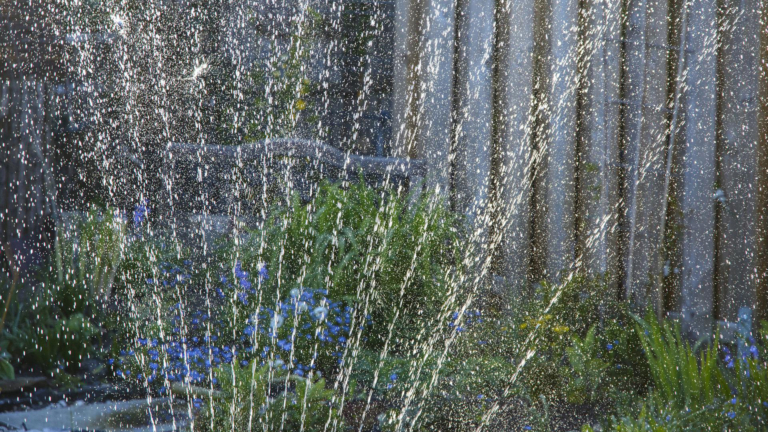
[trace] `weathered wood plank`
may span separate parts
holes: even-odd
[[[593,0],[586,3],[587,20],[585,80],[585,93],[582,108],[582,116],[585,128],[580,170],[581,184],[579,188],[583,225],[580,235],[580,246],[587,275],[604,278],[611,292],[615,292],[617,277],[617,259],[618,175],[619,149],[618,143],[619,119],[619,105],[615,103],[620,93],[620,41],[622,29],[620,2],[605,3],[599,0]]]
[[[419,35],[420,9],[418,0],[396,0],[395,7],[395,23],[393,73],[392,129],[392,156],[404,158],[409,156],[414,144],[414,105],[418,80],[415,68],[417,63]]]
[[[454,174],[456,209],[467,216],[467,220],[472,228],[469,242],[474,248],[468,255],[474,265],[486,263],[487,253],[487,235],[491,216],[487,212],[489,205],[489,183],[491,170],[492,138],[492,98],[494,27],[494,0],[468,0],[459,3],[458,24],[459,55],[457,85],[458,103],[455,164],[456,170]]]
[[[716,118],[716,82],[717,25],[716,4],[715,0],[692,0],[689,6],[688,41],[687,46],[692,51],[688,54],[685,102],[685,138],[682,150],[682,170],[681,205],[683,228],[681,239],[682,269],[681,291],[683,330],[690,338],[698,338],[710,334],[713,325],[714,271],[715,253],[714,236],[715,212],[713,196],[716,170],[715,156],[716,140],[715,128]]]
[[[167,148],[165,157],[169,160],[180,159],[191,161],[214,158],[229,161],[237,161],[248,162],[258,160],[263,156],[287,156],[295,158],[307,158],[319,161],[333,167],[343,169],[352,174],[356,174],[360,169],[365,173],[386,175],[387,174],[409,177],[417,175],[423,177],[427,174],[427,164],[423,160],[389,157],[363,156],[348,154],[337,149],[322,143],[298,138],[281,138],[234,146],[185,144],[187,143],[172,143]]]
[[[676,245],[677,232],[670,232],[671,236],[667,238],[667,223],[669,218],[673,222],[679,221],[680,217],[676,210],[671,216],[668,212],[670,205],[670,197],[677,196],[672,180],[673,176],[679,179],[679,171],[675,168],[681,165],[679,161],[678,138],[681,134],[679,128],[682,115],[681,101],[685,80],[684,72],[685,68],[687,32],[688,24],[688,8],[686,2],[680,8],[676,21],[677,27],[675,36],[678,41],[675,51],[677,55],[674,78],[674,90],[672,98],[672,112],[665,164],[664,185],[662,189],[662,208],[658,216],[659,220],[659,244],[663,245],[667,252],[666,256],[659,253],[655,271],[656,288],[660,292],[656,295],[657,305],[657,318],[661,320],[666,314],[661,313],[664,308],[679,310],[679,290],[669,288],[676,287],[677,274],[671,267],[677,267],[680,261],[679,249]],[[661,261],[666,257],[666,262]]]
[[[661,305],[656,296],[662,292],[652,286],[655,282],[654,271],[661,252],[659,214],[662,210],[665,167],[665,146],[668,129],[667,124],[667,52],[665,48],[668,41],[667,0],[645,0],[641,2],[630,2],[627,56],[627,110],[628,116],[626,142],[630,180],[627,185],[629,236],[627,251],[625,282],[626,296],[642,311],[648,304]]]
[[[439,194],[448,193],[450,186],[450,164],[449,155],[453,134],[453,91],[456,0],[427,0],[422,28],[424,32],[422,42],[421,63],[419,67],[421,74],[421,105],[417,132],[418,136],[416,157],[424,160],[432,172],[427,180],[427,188]]]
[[[765,275],[768,274],[768,222],[768,172],[768,120],[768,70],[768,8],[763,7],[760,17],[760,55],[758,59],[759,63],[759,102],[758,107],[760,116],[763,120],[759,122],[758,152],[758,172],[759,186],[757,191],[758,197],[758,232],[759,236],[758,249],[758,278],[757,285],[759,289],[756,313],[758,319],[768,319],[768,287]]]
[[[546,73],[547,88],[546,135],[543,148],[538,149],[542,154],[541,174],[543,226],[542,231],[545,250],[544,269],[546,278],[556,282],[564,273],[571,270],[575,259],[575,177],[578,76],[577,72],[578,52],[578,0],[552,0],[550,7],[548,47]]]
[[[500,65],[498,98],[500,102],[499,127],[499,149],[500,157],[498,203],[498,224],[502,234],[501,271],[508,284],[517,289],[525,289],[527,281],[530,253],[531,175],[533,160],[532,148],[533,108],[533,46],[534,0],[506,0],[501,3],[500,39],[497,43]]]
[[[719,260],[717,272],[720,290],[719,317],[729,321],[737,321],[739,308],[745,306],[753,308],[757,299],[757,250],[758,232],[757,198],[758,178],[757,156],[759,112],[758,99],[760,43],[760,29],[759,25],[761,0],[729,0],[724,3],[726,25],[722,26],[722,56],[721,61],[722,79],[720,123],[722,127],[720,151],[720,182],[723,193],[720,215],[721,231]]]

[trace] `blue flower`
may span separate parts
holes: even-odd
[[[133,212],[133,218],[135,227],[139,227],[144,220],[145,220],[147,215],[150,211],[147,205],[147,201],[143,199],[140,204],[136,206]]]
[[[243,270],[240,261],[236,261],[234,269],[235,274],[237,278],[243,278],[248,276],[248,273]]]
[[[610,343],[606,345],[607,350],[609,350],[609,351],[613,349],[613,344]]]
[[[247,296],[247,294],[243,292],[239,293],[238,293],[237,297],[240,302],[247,306],[249,304]]]
[[[397,380],[398,376],[396,373],[392,373],[390,376],[391,381],[393,381],[393,382]]]
[[[731,411],[730,410],[727,414],[727,415],[730,419],[734,419],[736,415],[735,412]]]
[[[249,290],[251,287],[251,283],[245,278],[241,278],[240,280],[240,284],[244,289]]]
[[[731,355],[729,354],[728,353],[725,357],[726,367],[729,368],[733,368],[734,366],[734,361]]]

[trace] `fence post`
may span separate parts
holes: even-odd
[[[471,265],[480,265],[486,262],[487,248],[489,185],[491,170],[491,137],[493,48],[494,36],[494,0],[468,0],[460,3],[458,40],[460,41],[457,88],[459,104],[456,138],[455,177],[457,209],[468,216],[471,235],[470,242],[475,249],[467,255],[471,255]]]
[[[664,150],[668,129],[667,94],[668,0],[646,0],[641,3],[630,2],[629,25],[627,31],[627,109],[628,115],[626,145],[630,168],[630,182],[627,186],[630,233],[627,253],[625,285],[628,297],[642,310],[649,304],[655,306],[660,314],[662,306],[660,297],[662,290],[654,289],[654,270],[662,250],[659,220],[659,214],[663,206],[663,193],[665,166]]]
[[[530,253],[531,170],[533,164],[532,143],[533,113],[533,46],[534,0],[504,0],[501,5],[497,46],[500,51],[498,98],[500,110],[499,117],[499,153],[500,163],[498,185],[498,224],[502,236],[502,274],[507,280],[507,284],[518,290],[527,286],[527,276]]]
[[[453,129],[453,81],[455,22],[455,0],[427,0],[422,28],[425,32],[422,41],[421,63],[419,69],[422,73],[421,84],[421,106],[418,125],[417,157],[426,160],[430,170],[430,175],[427,179],[427,189],[439,194],[447,194],[450,186],[450,170],[449,155]]]
[[[718,259],[719,309],[721,317],[727,321],[737,320],[739,307],[754,305],[757,298],[756,284],[757,280],[757,199],[758,177],[757,158],[759,110],[758,101],[760,30],[759,26],[760,0],[739,1],[727,0],[724,9],[727,25],[723,26],[723,57],[721,61],[722,81],[720,123],[722,127],[720,150],[720,181],[722,193],[720,209],[720,242],[721,248]]]
[[[618,193],[618,174],[619,150],[618,145],[619,105],[614,102],[619,99],[621,16],[621,2],[605,2],[601,0],[592,0],[587,3],[587,34],[584,42],[586,60],[584,80],[585,92],[582,109],[583,121],[585,128],[579,187],[582,216],[584,225],[580,233],[580,246],[587,275],[605,277],[610,291],[614,292],[616,284],[617,258],[618,254],[616,236]]]
[[[758,59],[759,64],[758,97],[758,112],[762,120],[758,124],[759,135],[758,142],[758,188],[758,249],[757,253],[758,279],[756,283],[759,291],[757,302],[758,307],[756,317],[762,319],[766,318],[765,306],[768,302],[768,290],[766,286],[766,275],[768,275],[768,225],[765,221],[768,221],[768,120],[768,70],[768,8],[762,7],[762,13],[759,17],[760,36],[760,55]]]
[[[577,66],[578,18],[579,4],[578,0],[552,0],[550,7],[547,64],[543,72],[548,94],[546,120],[547,136],[543,137],[544,146],[540,149],[542,161],[541,195],[542,231],[545,251],[544,268],[546,278],[553,281],[559,280],[562,272],[571,270],[575,257],[575,190],[576,126],[578,85]]]
[[[414,134],[413,127],[413,112],[417,81],[415,66],[418,52],[418,26],[420,13],[418,0],[396,0],[395,9],[394,58],[393,60],[392,156],[399,157],[408,157],[413,145]]]
[[[688,16],[688,47],[691,51],[688,55],[685,100],[685,137],[682,152],[682,174],[681,203],[683,230],[681,237],[682,271],[681,294],[681,311],[684,331],[689,337],[697,339],[711,334],[713,321],[715,244],[714,240],[715,210],[713,198],[716,168],[715,158],[716,138],[715,130],[716,114],[716,83],[717,21],[715,0],[691,0]]]

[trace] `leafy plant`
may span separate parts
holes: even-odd
[[[721,400],[729,399],[730,391],[726,381],[718,365],[717,352],[717,340],[709,347],[702,348],[700,361],[695,351],[698,346],[692,346],[683,339],[679,326],[666,321],[659,323],[650,314],[646,320],[636,317],[636,328],[646,354],[655,388],[654,395],[665,404],[681,411],[695,410]]]
[[[256,274],[261,266],[279,270],[260,286],[259,293],[243,300],[256,305],[260,294],[265,304],[274,304],[291,289],[324,289],[334,298],[359,311],[361,317],[370,315],[373,325],[367,333],[366,347],[378,351],[389,337],[388,324],[393,324],[396,334],[411,338],[421,333],[447,304],[457,302],[449,282],[458,272],[455,262],[455,217],[442,206],[425,196],[408,208],[408,199],[369,187],[362,182],[345,189],[329,183],[321,184],[313,200],[305,206],[295,194],[288,207],[275,209],[262,230],[252,232],[246,244],[230,248],[223,262],[241,261],[243,270]],[[241,311],[247,317],[258,311],[241,302]]]
[[[5,355],[0,356],[0,380],[7,380],[14,379],[15,375],[13,366],[7,359]]]
[[[575,335],[572,337],[573,342],[571,347],[566,348],[566,354],[569,365],[569,372],[573,375],[567,385],[566,394],[570,402],[575,403],[598,400],[601,392],[605,391],[603,384],[606,379],[605,372],[611,365],[596,355],[600,349],[596,335],[596,329],[594,325],[583,339]]]
[[[21,361],[35,369],[39,368],[42,372],[51,373],[62,371],[74,372],[78,369],[82,360],[86,359],[93,350],[93,337],[98,334],[98,330],[81,314],[74,314],[67,318],[60,318],[42,317],[36,321],[26,323],[8,336],[9,342],[9,352]]]
[[[333,389],[326,388],[325,380],[315,374],[308,377],[301,377],[276,370],[267,364],[261,367],[233,364],[217,369],[214,374],[220,379],[221,392],[204,400],[195,398],[195,405],[199,408],[198,416],[195,420],[195,430],[206,431],[263,429],[264,430],[303,430],[308,431],[323,430],[327,424],[336,429],[343,430],[343,421],[336,407],[339,397]]]

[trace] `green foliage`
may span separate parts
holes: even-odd
[[[51,315],[93,314],[101,310],[104,302],[110,296],[118,268],[122,260],[126,239],[126,226],[116,209],[92,206],[83,218],[76,222],[73,230],[67,230],[60,226],[59,243],[55,255],[38,273],[38,278],[44,288],[43,295],[36,306],[40,308],[51,308]]]
[[[221,386],[221,394],[215,395],[200,403],[199,415],[195,420],[195,430],[202,431],[243,430],[259,429],[266,430],[303,430],[310,431],[323,430],[326,425],[343,430],[343,421],[336,407],[340,397],[334,390],[326,387],[325,380],[316,376],[307,378],[281,373],[267,365],[261,367],[232,365],[223,366],[215,371]]]
[[[224,261],[230,263],[239,259],[245,271],[254,271],[264,262],[272,275],[261,287],[264,304],[275,304],[277,297],[285,299],[292,288],[327,289],[331,297],[370,315],[376,332],[367,334],[367,348],[379,351],[389,336],[388,325],[393,324],[396,337],[406,337],[411,340],[429,336],[423,332],[438,318],[438,312],[449,310],[457,301],[450,281],[457,273],[455,246],[455,217],[441,204],[425,195],[408,207],[409,197],[400,197],[366,186],[362,181],[346,189],[330,183],[322,183],[312,201],[305,206],[295,194],[289,207],[274,210],[263,230],[252,232],[247,243],[229,249]],[[243,316],[251,316],[255,310],[242,307]],[[258,297],[251,304],[258,304]]]
[[[20,365],[24,365],[34,371],[49,373],[66,371],[71,373],[77,371],[82,360],[93,355],[97,337],[101,334],[98,327],[99,321],[108,318],[103,303],[110,296],[123,255],[126,237],[126,226],[115,209],[92,206],[82,219],[75,222],[74,229],[65,230],[63,226],[59,227],[59,242],[49,262],[37,271],[38,285],[30,290],[33,294],[22,303],[14,304],[3,339],[4,347]]]
[[[317,92],[317,85],[309,79],[310,48],[321,16],[310,8],[302,20],[292,20],[295,24],[287,46],[281,46],[277,40],[272,38],[271,52],[282,53],[278,56],[271,57],[264,63],[255,65],[247,78],[246,97],[250,105],[246,115],[245,141],[282,137],[294,137],[301,124],[314,125],[318,121],[319,113],[313,104],[313,93]],[[262,27],[273,28],[269,23],[253,22],[257,29]],[[237,114],[243,99],[239,99],[231,114]]]
[[[624,392],[642,392],[649,378],[648,366],[644,359],[639,338],[629,325],[631,321],[628,304],[614,300],[605,283],[600,279],[577,277],[564,285],[540,283],[535,291],[518,302],[506,322],[491,326],[486,340],[493,341],[497,339],[504,341],[501,351],[505,356],[517,358],[529,349],[535,348],[535,355],[526,361],[525,370],[520,377],[520,387],[526,389],[532,400],[539,400],[541,396],[556,400],[563,400],[573,403],[598,403],[614,399]]]
[[[39,316],[39,320],[24,323],[15,328],[7,336],[9,344],[8,351],[23,363],[31,366],[39,371],[51,373],[63,370],[70,372],[77,371],[82,360],[88,358],[93,349],[94,343],[93,339],[98,333],[98,331],[82,314],[76,313],[69,317],[59,318]]]
[[[15,378],[15,374],[13,366],[7,359],[5,355],[0,356],[0,380],[9,380]]]
[[[764,430],[768,416],[768,371],[754,353],[736,361],[730,358],[730,351],[726,349],[725,363],[718,362],[718,336],[711,345],[698,349],[688,343],[682,338],[679,325],[669,322],[658,323],[651,314],[646,320],[636,317],[636,330],[643,344],[653,379],[653,389],[643,401],[634,400],[624,406],[620,415],[611,418],[606,429],[621,432],[689,431],[694,430],[725,431],[755,431]]]
[[[575,403],[582,403],[586,401],[598,400],[605,389],[601,388],[607,377],[605,373],[611,365],[603,359],[599,358],[597,354],[600,350],[596,336],[596,327],[593,326],[584,338],[579,338],[576,334],[572,338],[573,342],[571,347],[566,348],[566,354],[572,378],[567,384],[566,394],[569,401]]]
[[[729,399],[730,391],[717,361],[717,340],[712,346],[703,348],[700,361],[694,349],[682,338],[679,326],[665,321],[660,325],[650,313],[646,321],[636,316],[636,329],[646,354],[655,387],[654,395],[664,403],[682,412],[688,409],[697,409],[711,404],[718,400]]]

